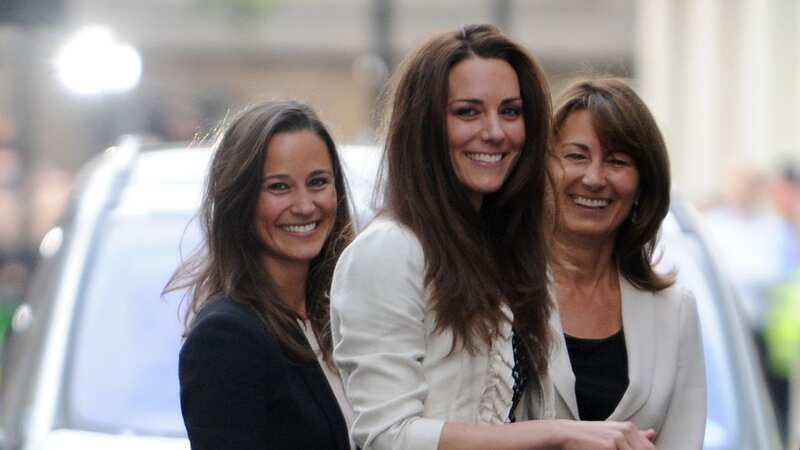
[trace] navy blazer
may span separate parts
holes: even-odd
[[[180,353],[179,368],[181,408],[192,450],[211,450],[232,449],[241,450],[324,449],[349,450],[347,427],[339,406],[323,372],[316,360],[305,363],[296,363],[287,358],[276,339],[251,307],[221,296],[203,308],[196,318]]]

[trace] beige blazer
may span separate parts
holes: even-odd
[[[364,450],[437,450],[442,426],[447,422],[502,424],[507,420],[513,397],[513,354],[510,310],[505,309],[510,322],[504,322],[500,334],[490,347],[472,354],[463,350],[452,351],[453,340],[452,331],[436,331],[436,317],[430,306],[423,283],[425,262],[422,248],[415,235],[405,227],[385,217],[380,217],[371,223],[342,254],[336,266],[331,289],[331,326],[334,360],[340,372],[345,392],[352,405],[355,417],[350,431],[355,443]],[[530,380],[541,382],[541,397],[529,391],[515,412],[518,417],[552,417],[552,386],[547,380]]]
[[[618,405],[607,421],[631,421],[641,429],[653,428],[657,433],[656,447],[660,450],[690,450],[702,448],[706,418],[706,385],[704,361],[698,316],[694,296],[690,291],[674,286],[656,293],[639,290],[620,276],[623,327],[628,357],[629,385]],[[550,375],[555,386],[555,411],[558,418],[579,419],[575,388],[575,377],[571,367],[559,315],[555,313],[551,321],[556,337],[550,364]]]

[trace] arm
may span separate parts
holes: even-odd
[[[424,319],[425,308],[422,287],[422,263],[421,250],[415,240],[399,228],[385,229],[382,223],[380,229],[368,229],[341,255],[335,271],[331,292],[331,316],[335,361],[340,370],[345,391],[353,407],[355,416],[351,432],[355,443],[364,449],[403,449],[436,450],[444,422],[424,417],[424,402],[429,394],[422,366],[426,349]]]
[[[355,418],[351,431],[356,444],[365,450],[392,450],[396,449],[441,450],[501,449],[518,450],[559,448],[588,450],[617,449],[617,443],[626,442],[632,450],[653,449],[643,433],[630,424],[593,422],[553,421],[534,421],[503,425],[476,425],[452,422],[424,417],[424,406],[429,390],[422,366],[426,353],[425,302],[422,284],[423,263],[421,250],[413,237],[404,236],[402,230],[368,230],[342,255],[336,268],[331,294],[332,306],[332,331],[334,339],[334,358],[340,370],[345,390],[354,410]]]
[[[676,382],[664,422],[657,439],[656,444],[660,450],[679,450],[701,449],[703,444],[706,420],[706,384],[704,358],[698,315],[694,297],[690,290],[681,293],[680,311],[679,350]]]
[[[482,450],[488,448],[495,450],[539,450],[552,449],[575,450],[656,450],[651,441],[656,437],[653,430],[640,431],[630,422],[602,422],[559,420],[542,420],[521,422],[497,426],[450,423],[445,424],[438,450]]]
[[[262,332],[249,326],[240,316],[226,312],[214,311],[200,318],[190,333],[180,352],[179,367],[181,407],[189,438],[193,450],[207,450],[227,448],[245,450],[262,450],[270,447],[267,411],[270,400],[266,383],[279,375],[269,366],[269,357]]]

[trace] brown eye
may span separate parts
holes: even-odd
[[[315,177],[308,182],[308,186],[310,187],[317,188],[323,188],[328,185],[330,184],[330,180],[326,177]]]
[[[515,119],[521,116],[522,113],[521,108],[517,107],[505,107],[500,111],[503,116],[507,118]]]
[[[266,190],[273,193],[283,193],[289,190],[289,186],[287,183],[283,182],[273,182],[275,183],[270,183],[266,185]]]
[[[478,115],[479,111],[475,108],[467,107],[460,107],[453,110],[454,115],[461,118],[471,118]]]
[[[569,152],[564,155],[564,158],[571,161],[582,161],[586,159],[586,156],[580,153],[574,152]]]

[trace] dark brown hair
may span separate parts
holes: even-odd
[[[661,224],[669,209],[670,199],[670,166],[665,143],[654,118],[645,104],[630,86],[621,80],[612,78],[581,81],[570,86],[559,99],[554,121],[556,136],[571,113],[583,110],[590,111],[595,131],[604,148],[626,153],[633,159],[639,174],[638,200],[630,214],[617,231],[613,252],[614,261],[622,274],[629,282],[638,288],[655,292],[671,286],[674,282],[674,274],[659,274],[655,272],[652,263]]]
[[[550,341],[547,323],[551,308],[546,279],[546,251],[543,228],[545,186],[547,177],[545,160],[550,140],[551,107],[548,86],[542,71],[525,51],[490,25],[473,25],[434,37],[407,58],[393,80],[386,126],[384,203],[388,213],[412,230],[419,239],[425,255],[425,282],[436,317],[437,330],[452,329],[456,346],[462,345],[470,352],[476,351],[478,342],[488,343],[498,334],[501,323],[506,319],[500,307],[507,302],[514,314],[513,325],[529,356],[529,369],[541,375],[546,372]],[[526,139],[518,161],[499,191],[484,196],[481,208],[477,212],[469,201],[467,192],[456,176],[450,157],[446,125],[449,72],[456,64],[470,58],[500,59],[507,62],[517,74],[522,100]]]
[[[220,301],[222,295],[253,308],[273,333],[289,357],[299,360],[314,358],[305,343],[305,338],[297,322],[299,315],[281,300],[272,277],[261,265],[259,255],[263,247],[255,233],[254,218],[262,180],[262,172],[269,142],[276,134],[309,130],[315,133],[325,142],[332,164],[337,200],[337,212],[332,229],[318,256],[311,261],[306,289],[306,306],[309,319],[325,360],[330,363],[332,348],[330,330],[328,293],[334,267],[342,250],[352,238],[352,233],[346,187],[341,165],[334,143],[328,131],[310,106],[296,101],[269,101],[252,106],[241,113],[220,133],[208,174],[200,216],[204,240],[202,248],[177,269],[164,291],[188,288],[191,302],[186,317],[187,328],[191,326],[191,319],[211,301]]]

